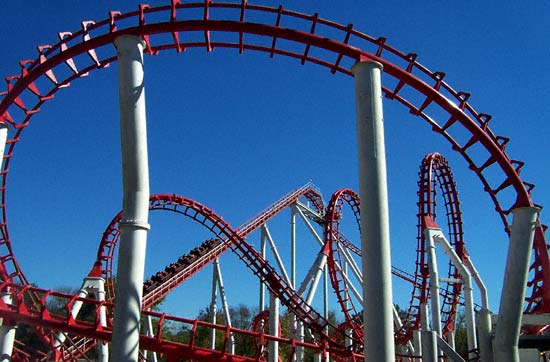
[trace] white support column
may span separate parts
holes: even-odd
[[[101,302],[105,301],[105,281],[101,276],[96,276],[92,272],[84,278],[82,285],[77,295],[80,298],[92,298],[92,297]],[[98,355],[97,360],[99,362],[107,362],[109,358],[108,342],[97,340]],[[83,301],[77,299],[73,304],[70,311],[72,317],[76,319],[83,305]],[[67,335],[63,332],[58,332],[55,337],[54,343],[54,347],[58,348],[65,342]],[[107,323],[106,309],[103,305],[98,312],[98,318],[101,326],[106,327]]]
[[[304,342],[305,336],[304,325],[302,321],[297,320],[297,326],[296,335],[295,337],[297,341]],[[302,362],[304,358],[304,348],[301,346],[297,346],[296,349],[295,356],[295,360],[299,362]]]
[[[470,257],[467,255],[463,262],[470,272],[480,291],[482,305],[482,309],[477,315],[476,319],[479,339],[478,343],[481,362],[493,362],[492,333],[491,313],[489,309],[488,292],[486,287],[481,278]]]
[[[431,310],[431,320],[432,330],[436,332],[441,337],[440,299],[439,298],[439,279],[434,239],[433,239],[436,233],[441,233],[439,229],[426,228],[424,232],[425,236],[426,246],[428,250],[428,263],[430,279],[430,288]]]
[[[365,362],[393,362],[395,358],[393,319],[392,310],[392,287],[387,186],[382,103],[381,78],[382,64],[373,61],[357,62],[352,69],[355,79],[356,113],[359,171],[360,197],[362,201],[361,220],[361,228],[362,250],[369,250],[361,256],[364,280],[363,286],[364,306],[364,324],[369,326],[365,330]]]
[[[293,204],[290,210],[290,248],[291,270],[291,285],[295,290],[296,286],[296,212],[295,210],[297,205]],[[295,339],[299,339],[300,337],[298,322],[296,317],[293,313],[291,319],[291,336]],[[302,360],[302,348],[297,346],[296,352],[293,356],[293,361],[297,362]]]
[[[13,346],[15,339],[16,325],[9,325],[2,323],[2,325],[0,328],[0,361],[11,361],[11,355],[13,350]],[[3,163],[4,152],[7,139],[8,127],[5,123],[0,123],[0,169],[2,169]],[[10,293],[6,293],[1,296],[5,303],[12,304],[12,297]]]
[[[479,341],[480,359],[481,362],[493,362],[494,360],[493,356],[492,339],[492,335],[491,312],[486,308],[482,308],[481,312],[478,312],[476,320],[478,324]]]
[[[324,244],[323,240],[321,238],[316,231],[302,211],[301,212],[300,208],[295,208],[295,210],[298,214],[312,235],[319,245],[319,246],[323,246]]]
[[[325,264],[324,273],[324,286],[323,290],[324,308],[324,316],[326,320],[328,320],[329,310],[329,306],[328,293],[329,289],[328,284],[329,276],[328,272],[329,272],[328,268]],[[330,360],[330,354],[327,350],[324,356],[325,360],[325,361],[329,362]],[[328,329],[328,325],[326,325],[324,331],[328,336],[329,331]]]
[[[56,335],[54,342],[53,343],[55,349],[59,348],[65,341],[67,337],[66,333],[62,331],[58,331]],[[71,307],[70,313],[72,317],[76,319],[81,309],[83,304],[83,300],[76,300]],[[86,287],[86,278],[82,287],[77,294],[78,298],[87,298],[89,293]]]
[[[279,337],[278,333],[279,331],[279,300],[274,293],[270,292],[270,302],[269,325],[269,335],[275,336]],[[278,341],[274,341],[270,340],[268,343],[268,362],[279,362],[278,347]]]
[[[506,266],[498,317],[493,345],[494,353],[494,360],[500,362],[519,362],[518,342],[521,325],[521,321],[533,242],[535,228],[539,208],[533,207],[522,207],[512,210],[514,217],[512,225]]]
[[[214,262],[214,266],[216,271],[220,297],[223,309],[227,324],[230,328],[232,326],[231,322],[231,318],[226,296],[225,291],[221,270],[218,258]],[[234,336],[232,332],[230,332],[229,339],[229,343],[228,345],[229,349],[229,353],[234,354],[235,352],[235,347]]]
[[[259,297],[259,312],[262,312],[265,308],[266,304],[265,303],[265,294],[266,288],[263,280],[261,278],[259,288],[260,288]],[[266,259],[266,239],[264,231],[262,227],[261,232],[260,242],[261,244],[261,255],[264,260]]]
[[[324,269],[327,262],[327,256],[324,252],[320,252],[317,257],[315,261],[312,265],[308,273],[301,284],[300,288],[298,290],[298,294],[302,295],[307,294],[306,295],[306,304],[311,304],[315,294],[319,282]],[[309,284],[309,289],[306,294],[306,290]]]
[[[153,337],[154,333],[152,319],[150,315],[149,315],[145,318],[147,335]],[[156,352],[150,351],[145,351],[146,361],[149,362],[156,362],[158,361],[157,354]]]
[[[112,360],[119,362],[136,362],[138,358],[140,317],[147,234],[149,229],[148,219],[149,201],[149,182],[145,100],[143,64],[143,56],[144,40],[134,36],[123,35],[115,39],[118,58],[120,118],[122,161],[123,196],[122,217],[120,224],[120,235],[115,308],[112,341]]]
[[[420,357],[422,356],[421,331],[419,330],[414,330],[413,333],[413,337],[414,355]]]
[[[457,269],[462,278],[464,299],[464,303],[466,323],[467,340],[469,353],[469,358],[472,359],[476,357],[476,353],[473,351],[477,349],[477,339],[475,325],[475,319],[474,302],[472,280],[470,272],[462,262],[450,244],[442,234],[440,230],[438,232],[433,234],[433,240],[438,242],[443,248],[445,252],[449,257]]]
[[[89,284],[94,286],[93,290],[95,295],[95,297],[98,301],[103,302],[105,301],[105,280],[101,277],[90,277],[90,276],[86,278],[85,283],[89,283]],[[102,341],[98,340],[98,362],[108,362],[109,358],[109,347],[107,342]],[[102,306],[99,310],[99,321],[101,326],[106,327],[107,323],[106,306]]]
[[[0,122],[0,169],[2,168],[3,164],[3,159],[7,140],[8,126],[4,123]]]
[[[217,286],[218,282],[217,277],[216,265],[214,263],[213,267],[212,284],[211,298],[210,311],[209,309],[210,317],[210,322],[216,325],[217,319]],[[211,328],[210,343],[210,349],[215,350],[216,338],[216,330]],[[216,264],[218,261],[216,258]]]
[[[291,286],[295,289],[296,277],[296,215],[295,206],[294,205],[291,209],[290,233],[291,232],[290,238],[291,250],[290,249],[291,255]]]
[[[422,327],[421,336],[421,340],[422,362],[437,362],[437,335],[435,331],[431,330],[428,321],[428,307],[426,303],[421,304],[421,329]]]
[[[8,323],[5,323],[3,319],[0,319],[1,323],[0,330],[0,362],[7,362],[12,360],[12,355],[15,338],[16,329],[16,325]],[[12,295],[9,293],[2,293],[1,297],[3,301],[7,304],[12,304]]]
[[[263,226],[262,224],[262,229],[266,238],[269,243],[271,251],[276,260],[279,267],[284,278],[290,285],[291,281],[287,273],[281,258],[279,254],[275,244],[268,229],[266,224],[264,224]]]

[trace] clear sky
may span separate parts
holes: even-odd
[[[236,51],[217,49],[207,55],[203,48],[180,54],[169,52],[145,59],[151,193],[180,193],[207,204],[235,227],[291,189],[311,180],[320,187],[327,201],[336,189],[348,187],[358,190],[353,80],[312,64],[301,65],[297,60],[248,51],[241,55]],[[527,162],[521,176],[537,185],[533,194],[536,202],[545,205],[550,201],[548,159],[550,153],[549,96],[550,67],[548,46],[550,3],[530,1],[528,6],[513,2],[455,2],[390,0],[386,1],[283,1],[284,8],[313,13],[342,24],[353,23],[355,28],[375,37],[383,36],[400,51],[419,53],[419,61],[429,68],[447,73],[446,81],[455,89],[473,93],[470,102],[477,111],[494,115],[490,126],[496,134],[511,137],[507,150],[511,158]],[[108,69],[94,72],[61,91],[33,119],[16,149],[8,180],[8,217],[15,253],[29,279],[43,287],[78,286],[92,264],[103,229],[121,207],[121,183],[116,64]],[[503,227],[479,181],[443,139],[432,132],[425,122],[408,114],[402,106],[384,99],[393,265],[412,273],[416,243],[416,186],[419,163],[427,152],[441,152],[450,162],[460,191],[467,248],[489,287],[492,310],[497,311],[507,242]],[[131,11],[139,4],[58,0],[45,2],[6,2],[2,4],[0,75],[8,76],[19,72],[18,60],[35,59],[37,45],[56,43],[58,31],[78,31],[82,20],[103,20],[110,10]],[[194,226],[173,217],[152,215],[146,275],[150,274],[203,240],[192,230]],[[192,313],[193,308],[207,305],[210,271],[169,302],[170,312]],[[230,283],[234,272],[248,273],[234,261],[222,262],[229,285],[230,302],[255,304],[257,297],[243,292],[251,288],[245,283]],[[274,232],[285,246],[288,235],[287,217],[274,223]],[[396,302],[408,303],[409,288],[395,287]],[[278,2],[264,1],[255,3],[278,6]],[[150,1],[150,5],[166,4],[170,1]],[[310,256],[317,246],[306,246]],[[192,309],[189,299],[199,300]],[[544,209],[541,219],[548,220]]]

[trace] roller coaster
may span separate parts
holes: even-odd
[[[492,116],[477,112],[468,101],[471,94],[455,90],[444,81],[445,73],[431,71],[417,61],[417,54],[405,54],[386,43],[386,38],[374,38],[347,25],[286,9],[240,2],[182,2],[174,0],[163,6],[153,7],[143,4],[129,13],[111,11],[107,20],[83,22],[80,31],[59,33],[58,44],[39,46],[36,59],[20,61],[21,74],[6,77],[7,89],[0,93],[0,118],[5,146],[1,175],[0,253],[2,340],[4,345],[17,324],[31,325],[49,352],[33,350],[16,341],[8,348],[12,361],[65,361],[90,360],[91,351],[97,350],[99,360],[107,361],[115,318],[117,260],[122,228],[127,226],[122,211],[115,216],[102,234],[95,260],[77,296],[34,287],[23,272],[14,253],[8,227],[6,202],[7,180],[12,156],[24,130],[45,103],[53,100],[56,92],[85,76],[109,66],[118,60],[113,43],[123,35],[143,38],[145,53],[151,56],[171,50],[230,48],[242,53],[252,51],[293,58],[327,68],[330,72],[353,76],[352,64],[370,60],[381,64],[388,85],[381,84],[384,97],[406,107],[411,114],[427,122],[435,134],[447,140],[481,182],[508,234],[514,234],[510,216],[516,209],[540,207],[530,198],[534,185],[519,176],[524,163],[510,158],[505,150],[510,138],[494,134],[489,125]],[[143,282],[139,360],[273,361],[284,358],[291,362],[307,358],[354,361],[364,358],[366,326],[361,316],[365,303],[361,290],[364,278],[361,259],[366,251],[360,241],[347,237],[349,225],[341,223],[345,216],[354,222],[354,233],[360,232],[361,201],[352,189],[334,191],[327,204],[315,184],[308,183],[286,194],[236,229],[205,204],[178,194],[152,194],[149,198],[149,211],[168,211],[202,226],[212,235]],[[491,362],[492,328],[486,290],[465,245],[462,215],[457,189],[448,161],[439,153],[431,153],[422,160],[418,179],[417,246],[413,273],[392,267],[392,274],[410,285],[410,302],[404,313],[393,312],[397,361],[430,360],[423,354],[426,332],[434,332],[440,353],[452,361],[475,360]],[[152,307],[207,266],[214,266],[213,303],[216,289],[224,297],[218,258],[233,253],[259,281],[260,309],[248,331],[209,321],[172,316],[153,311]],[[299,285],[292,265],[289,276],[266,224],[288,210],[307,227],[318,251],[306,262],[310,270]],[[550,312],[550,264],[544,226],[537,217],[533,230],[532,261],[522,313],[540,317]],[[312,302],[323,274],[332,289],[344,321],[337,325],[328,317],[325,286],[325,306],[322,311]],[[465,306],[468,349],[464,357],[453,351],[458,306]],[[292,335],[282,335],[277,315],[279,301],[293,315]],[[434,243],[448,256],[447,276],[439,278]],[[165,326],[175,324],[188,331],[185,340],[172,341]],[[541,335],[548,323],[534,322],[522,329],[526,335]],[[212,41],[211,33],[232,33],[238,41]],[[205,330],[211,337],[211,343],[203,345],[194,337]],[[255,231],[261,233],[259,250],[248,240]],[[183,33],[201,34],[201,40],[181,41]],[[63,305],[64,314],[51,311],[51,300]],[[304,46],[299,53],[281,40],[288,40]],[[472,288],[478,287],[482,301],[474,304]],[[438,199],[442,201],[444,218],[437,218]],[[236,343],[248,345],[247,353],[236,352]],[[330,38],[316,32],[323,27],[335,34]],[[494,169],[500,170],[501,180],[487,176]],[[298,23],[309,32],[281,25]],[[510,204],[503,191],[514,193],[516,199]],[[260,22],[261,15],[269,15],[273,22]],[[482,324],[489,318],[488,326],[476,329],[475,321]],[[265,302],[266,287],[271,298],[268,308]],[[273,257],[269,261],[266,250],[269,244]],[[432,116],[434,107],[443,118]],[[404,88],[415,91],[411,98]],[[259,38],[271,42],[268,47]],[[170,37],[153,37],[163,33]]]

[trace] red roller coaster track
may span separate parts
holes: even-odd
[[[443,199],[448,225],[448,233],[450,242],[455,248],[457,255],[461,258],[465,257],[465,252],[460,206],[457,189],[448,163],[442,155],[436,153],[428,155],[424,158],[420,167],[419,177],[418,206],[418,238],[416,267],[413,279],[408,279],[413,287],[412,295],[406,317],[402,327],[396,333],[397,343],[404,344],[412,338],[413,330],[418,330],[421,322],[420,311],[420,304],[426,302],[429,297],[428,283],[429,279],[424,232],[425,227],[424,222],[426,217],[436,220],[436,197],[438,185]],[[349,205],[359,229],[360,199],[352,190],[342,189],[334,193],[328,205],[325,220],[325,242],[330,244],[329,266],[331,282],[346,320],[353,328],[356,335],[362,336],[363,325],[356,323],[357,316],[362,310],[361,306],[356,306],[342,275],[346,262],[337,244],[341,243],[356,255],[361,255],[361,249],[345,238],[340,231],[340,221],[342,217],[342,209],[345,204]],[[450,331],[454,330],[454,322],[461,291],[461,283],[449,283],[441,294],[443,302],[441,309],[444,336]],[[448,277],[458,280],[459,276],[457,269],[453,264],[449,263]],[[394,268],[393,274],[400,276]]]
[[[35,59],[20,61],[21,74],[6,77],[7,89],[0,94],[0,120],[12,126],[1,177],[0,253],[5,279],[24,285],[28,282],[13,253],[9,234],[6,203],[7,177],[13,153],[23,131],[45,102],[52,100],[57,91],[94,70],[104,68],[117,59],[112,42],[120,35],[129,34],[143,37],[147,44],[147,52],[152,56],[169,49],[181,52],[188,48],[205,48],[208,52],[218,47],[235,49],[241,52],[256,51],[295,58],[325,67],[331,71],[351,75],[350,67],[354,62],[367,59],[378,61],[383,65],[385,76],[394,86],[383,85],[383,92],[388,99],[395,100],[426,121],[435,133],[445,138],[465,160],[481,182],[491,198],[507,232],[509,228],[508,216],[512,208],[535,205],[530,195],[534,185],[521,179],[520,174],[523,162],[512,159],[506,153],[508,138],[494,134],[489,127],[490,115],[477,112],[468,101],[471,94],[455,90],[444,81],[445,73],[431,71],[416,61],[417,54],[405,54],[387,44],[385,38],[373,38],[354,29],[352,25],[341,25],[314,15],[307,15],[284,9],[249,4],[246,0],[236,3],[214,3],[208,0],[195,3],[181,3],[177,0],[172,0],[168,5],[155,7],[141,4],[137,10],[129,13],[111,12],[108,19],[97,22],[83,21],[82,29],[72,33],[60,33],[58,44],[38,46],[38,55]],[[532,271],[529,283],[530,293],[526,300],[526,312],[550,312],[550,263],[543,225],[539,223],[535,233]],[[239,255],[254,267],[263,268],[263,264],[249,258],[253,253],[236,233],[219,221],[220,232],[225,236],[235,237],[239,242],[233,245]],[[212,41],[213,32],[225,32],[238,35],[236,42]],[[316,322],[306,314],[300,301],[295,301],[294,306],[299,316],[306,319],[311,328],[316,329]],[[203,35],[203,40],[191,42],[179,41],[182,32],[195,32]],[[248,22],[257,14],[273,14],[273,23]],[[225,10],[235,10],[235,18],[219,20],[215,12]],[[151,34],[170,34],[171,41],[155,43],[151,41]],[[488,172],[495,168],[500,169],[503,176],[498,182],[489,181]],[[182,17],[187,9],[201,9],[201,16],[191,19]],[[303,45],[303,52],[288,48],[278,38]],[[427,111],[429,107],[437,107],[445,116],[439,119],[432,118]],[[330,39],[315,32],[321,26],[329,28],[335,36]],[[284,280],[269,280],[273,288],[284,294]],[[512,203],[507,203],[502,195],[504,190],[513,190],[516,196]],[[309,32],[281,26],[296,23],[309,25]],[[469,135],[465,143],[458,140],[457,129]],[[409,97],[402,91],[406,86],[415,92],[414,97]],[[271,40],[271,46],[266,46],[257,41],[258,37]],[[312,56],[311,49],[323,49],[322,56]],[[477,153],[480,148],[486,151],[482,159]]]
[[[403,327],[398,333],[404,341],[409,340],[412,336],[412,331],[419,328],[421,319],[420,314],[420,303],[426,303],[429,297],[428,277],[427,247],[424,233],[426,217],[436,220],[436,196],[438,188],[441,192],[448,228],[448,237],[458,256],[462,259],[466,254],[462,226],[462,218],[458,194],[451,170],[445,158],[437,153],[426,155],[420,167],[419,175],[417,241],[417,256],[412,296],[406,320]],[[444,336],[450,331],[454,330],[454,322],[461,291],[461,283],[448,283],[442,293],[443,300],[441,311],[443,328],[442,332]],[[457,269],[453,264],[449,263],[448,278],[460,279]]]
[[[276,280],[283,281],[282,277],[271,267],[265,261],[252,247],[245,242],[245,238],[251,233],[285,209],[298,201],[302,197],[311,203],[316,213],[324,214],[324,202],[321,195],[312,183],[308,183],[303,186],[288,193],[246,222],[235,231],[220,217],[213,211],[196,201],[182,196],[171,194],[158,194],[150,196],[150,210],[164,210],[180,214],[192,219],[208,229],[216,238],[207,241],[193,251],[194,256],[183,256],[160,272],[144,283],[143,303],[142,308],[147,310],[164,298],[173,290],[228,250],[233,250],[255,274],[260,273],[261,279],[266,280],[268,286]],[[112,220],[103,235],[97,255],[97,259],[89,276],[102,276],[106,282],[106,300],[112,303],[115,297],[113,263],[120,235],[118,226],[122,213],[120,212]],[[282,303],[290,309],[295,302],[283,296],[290,293],[302,301],[305,307],[304,314],[311,314],[310,320],[315,320],[317,324],[328,324],[321,315],[305,303],[293,289],[287,286],[276,286]],[[77,349],[79,354],[84,353],[93,347],[96,343],[85,340],[71,341],[68,353],[73,356]],[[245,247],[254,254],[244,258],[235,246],[238,243],[246,243]],[[324,333],[321,328],[317,328],[316,332]],[[311,322],[304,320],[308,327]],[[76,350],[71,346],[77,346]]]

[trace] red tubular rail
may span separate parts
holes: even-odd
[[[436,220],[436,198],[438,187],[441,193],[440,197],[443,199],[448,228],[447,233],[450,242],[458,256],[462,259],[466,254],[462,225],[462,216],[458,194],[451,170],[445,158],[436,152],[425,156],[421,164],[419,174],[417,241],[417,257],[412,294],[406,319],[401,329],[397,333],[399,343],[404,344],[412,338],[413,330],[418,330],[421,322],[420,311],[420,305],[429,299],[429,280],[427,258],[427,250],[424,232],[426,226],[424,221],[427,217]],[[446,334],[454,329],[454,322],[462,288],[461,283],[448,283],[440,296],[443,302],[441,306],[442,323],[443,327],[442,334]],[[448,277],[454,279],[460,279],[458,271],[453,264],[449,262]]]
[[[73,334],[84,336],[104,341],[111,341],[112,328],[101,326],[99,320],[99,309],[103,307],[112,310],[115,306],[111,303],[105,303],[92,299],[76,297],[72,295],[31,287],[24,287],[16,284],[4,282],[0,286],[3,291],[9,289],[14,296],[13,304],[7,304],[0,299],[0,317],[10,319],[14,318],[20,322],[53,330],[58,330]],[[278,341],[280,345],[301,346],[315,353],[323,353],[327,352],[338,355],[342,358],[349,358],[351,353],[323,344],[313,344],[268,335],[261,332],[255,332],[219,325],[197,320],[192,320],[148,311],[144,311],[141,316],[152,318],[155,332],[154,336],[140,335],[140,348],[166,355],[169,360],[178,360],[182,358],[210,361],[229,361],[242,362],[263,361],[262,355],[264,346],[260,344],[253,344],[251,354],[243,356],[229,353],[222,349],[218,350],[212,350],[207,346],[203,346],[196,343],[193,337],[198,328],[210,330],[214,329],[224,331],[225,338],[229,338],[229,332],[235,335],[240,335],[251,340]],[[64,305],[65,309],[69,310],[71,301],[81,301],[91,309],[95,318],[93,322],[77,319],[72,319],[69,312],[62,315],[49,312],[47,302],[54,299],[58,305]],[[189,330],[189,336],[185,342],[176,342],[166,339],[163,327],[170,323],[174,323]],[[40,304],[29,307],[25,304],[25,299],[29,293],[42,296]],[[290,354],[289,361],[293,360]]]
[[[524,163],[508,157],[504,150],[509,138],[494,134],[489,127],[490,115],[477,112],[468,101],[470,97],[469,93],[456,91],[444,81],[445,73],[431,71],[419,63],[415,54],[405,54],[388,45],[385,38],[373,38],[354,29],[349,25],[344,26],[316,16],[303,14],[284,9],[241,3],[219,3],[203,2],[182,4],[174,0],[170,5],[154,7],[142,7],[130,13],[111,12],[109,18],[98,22],[84,22],[82,29],[72,33],[65,32],[57,44],[38,47],[39,53],[37,59],[21,62],[21,74],[6,78],[7,91],[0,93],[0,121],[11,124],[16,131],[11,132],[1,179],[1,221],[0,257],[10,272],[10,278],[24,284],[28,283],[11,250],[5,203],[6,178],[14,148],[22,131],[44,103],[50,100],[59,89],[69,86],[71,82],[97,69],[106,67],[117,59],[111,42],[121,34],[131,34],[150,39],[146,49],[151,56],[168,49],[180,50],[205,46],[209,51],[218,47],[234,48],[242,51],[252,50],[291,57],[326,67],[332,71],[351,75],[350,65],[357,61],[367,59],[375,60],[383,64],[386,76],[398,84],[390,88],[383,86],[384,95],[408,108],[412,114],[420,117],[429,123],[435,133],[443,136],[466,161],[482,183],[485,191],[490,195],[508,233],[509,227],[508,215],[514,207],[535,205],[530,195],[534,185],[523,181],[519,174]],[[541,224],[535,232],[533,273],[529,284],[531,291],[526,301],[526,312],[550,312],[550,306],[550,263],[544,232],[545,227]],[[203,32],[210,34],[221,32],[236,33],[242,41],[236,42],[217,42],[206,36],[203,42],[175,42],[181,32]],[[208,15],[194,19],[178,20],[178,15],[190,8],[203,8]],[[237,9],[238,18],[226,20],[216,20],[216,9]],[[304,52],[296,52],[277,43],[277,38],[304,44]],[[254,14],[271,13],[276,19],[273,25],[254,22]],[[502,191],[510,188],[515,191],[516,199],[512,204],[501,205]],[[494,167],[502,169],[504,178],[492,184],[485,175]],[[172,42],[152,44],[150,35],[162,33],[172,34]],[[269,48],[252,42],[258,37],[246,37],[248,33],[274,40]],[[282,24],[309,24],[310,32],[281,27]],[[331,39],[321,34],[320,27],[330,28],[333,33],[341,33],[340,39]],[[424,100],[417,103],[400,91],[408,87]],[[468,141],[462,143],[454,137],[456,128],[471,135]],[[427,111],[434,106],[447,115],[440,119],[432,118]],[[312,57],[312,47],[326,50],[324,57]],[[481,147],[489,154],[479,161],[474,152]],[[123,18],[128,27],[122,28],[120,22]],[[88,56],[78,58],[78,65],[75,59],[80,53]],[[166,21],[159,21],[164,13]]]
[[[168,5],[155,7],[141,6],[135,11],[127,13],[111,12],[108,19],[97,22],[83,22],[82,29],[72,33],[62,32],[58,44],[38,46],[38,56],[33,60],[20,62],[21,73],[6,78],[7,89],[0,93],[0,121],[10,124],[13,128],[10,132],[3,168],[0,172],[0,259],[6,274],[3,279],[29,284],[13,253],[7,225],[6,196],[7,176],[15,147],[23,131],[43,104],[52,99],[57,91],[95,70],[108,66],[117,59],[112,44],[115,38],[125,33],[140,36],[147,40],[147,54],[154,55],[169,49],[181,50],[193,48],[204,48],[210,51],[218,47],[232,48],[242,52],[253,50],[290,57],[325,67],[331,71],[351,75],[351,65],[357,61],[369,59],[381,62],[387,79],[396,86],[382,86],[385,96],[405,106],[412,114],[420,117],[430,124],[435,133],[445,138],[466,161],[491,198],[507,232],[509,228],[508,216],[513,208],[534,205],[531,194],[534,185],[521,179],[520,174],[523,163],[508,156],[505,149],[509,138],[494,134],[488,126],[492,116],[476,111],[469,102],[470,94],[455,90],[444,81],[445,74],[438,71],[434,72],[421,65],[416,54],[406,54],[388,45],[385,38],[374,38],[356,30],[350,25],[341,25],[314,15],[307,15],[283,9],[238,2],[232,3],[215,3],[208,1],[184,4],[173,0]],[[550,313],[550,264],[544,226],[539,222],[536,229],[533,248],[535,257],[531,267],[530,294],[526,299],[525,312],[530,313]],[[188,42],[179,41],[180,32],[204,32],[204,41]],[[203,15],[193,19],[181,19],[180,14],[190,8],[203,9]],[[215,41],[213,35],[219,32],[234,33],[238,42]],[[218,20],[215,12],[235,8],[237,16],[233,19]],[[254,14],[273,14],[273,24],[263,24],[254,20]],[[302,52],[284,46],[277,38],[304,44]],[[167,43],[152,43],[153,35],[163,33],[171,35]],[[496,167],[502,171],[502,179],[491,183],[488,176]],[[504,190],[513,190],[516,196],[512,203],[504,199]],[[341,34],[334,39],[324,36],[321,31],[322,27],[330,28],[332,34]],[[260,36],[272,40],[271,46],[254,43]],[[433,106],[445,115],[435,119],[428,110]],[[294,24],[308,24],[308,32],[293,29]],[[312,56],[314,48],[325,50],[320,57]],[[410,88],[415,94],[410,99],[402,89]],[[463,142],[456,136],[467,132],[469,139]],[[479,157],[479,148],[485,151],[483,158]],[[286,28],[280,24],[292,24]],[[125,28],[119,20],[124,20]]]

